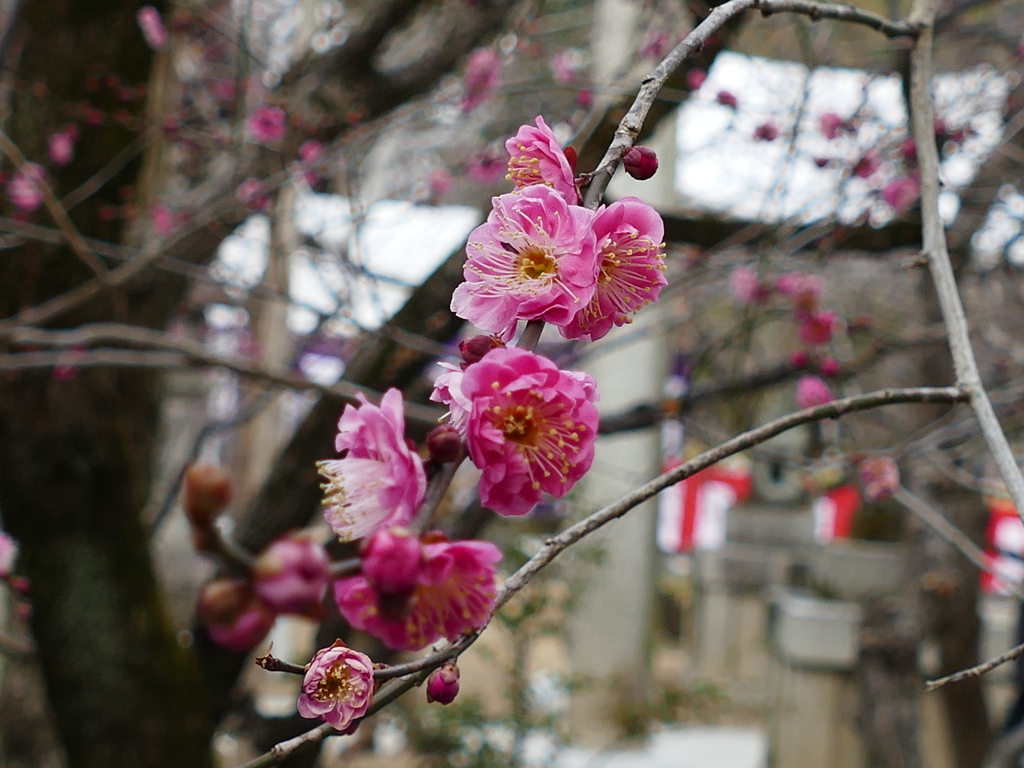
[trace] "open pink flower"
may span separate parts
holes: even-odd
[[[447,363],[440,364],[447,371],[436,378],[430,400],[449,406],[449,424],[464,433],[472,408],[472,401],[462,393],[462,380],[465,372],[460,367]]]
[[[809,408],[829,402],[833,399],[832,394],[827,384],[819,377],[807,375],[800,378],[797,385],[797,393],[796,398],[799,408]]]
[[[517,321],[540,319],[562,327],[569,323],[578,310],[590,301],[596,288],[598,266],[595,236],[592,229],[595,214],[590,210],[569,204],[555,191],[545,185],[534,185],[516,193],[493,198],[493,209],[486,222],[471,233],[466,248],[465,280],[454,292],[450,308],[456,315],[473,323],[481,329],[508,338],[514,333]]]
[[[18,552],[18,546],[16,541],[6,532],[0,531],[0,579],[5,579],[11,575],[13,571]]]
[[[576,313],[571,322],[561,329],[563,336],[594,341],[605,336],[613,327],[629,323],[633,315],[644,306],[657,300],[661,288],[666,284],[664,259],[661,250],[664,228],[660,215],[650,206],[637,198],[626,197],[601,210],[594,221],[593,230],[597,241],[599,268],[596,290],[591,301]]]
[[[596,385],[590,375],[560,371],[553,362],[526,350],[500,347],[490,352],[479,362],[467,367],[461,383],[462,394],[472,402],[466,437],[470,459],[483,471],[479,488],[482,503],[502,515],[525,515],[542,497],[542,491],[561,498],[587,472],[593,460],[598,421]]]
[[[263,105],[257,108],[249,117],[247,121],[248,134],[258,143],[267,144],[278,141],[284,137],[286,124],[286,113],[281,108]]]
[[[913,176],[905,176],[892,181],[882,189],[882,195],[886,202],[898,213],[906,211],[920,195],[920,180]]]
[[[536,116],[536,126],[522,125],[517,133],[504,144],[510,156],[508,167],[509,178],[514,182],[516,191],[535,184],[542,184],[552,188],[571,204],[576,204],[578,199],[573,170],[567,157],[554,134],[541,116]]]
[[[410,651],[418,650],[442,638],[454,638],[483,627],[489,619],[496,596],[495,566],[503,554],[493,543],[482,541],[439,541],[423,545],[424,559],[415,590],[408,601],[405,616],[391,616],[380,608],[380,594],[363,575],[340,579],[335,585],[335,597],[341,614],[353,627],[378,637],[391,648]]]
[[[305,718],[319,718],[341,731],[348,729],[354,721],[366,714],[373,700],[373,663],[368,656],[347,647],[339,640],[330,647],[318,651],[308,665],[302,683],[302,690],[297,703],[298,713]]]
[[[14,206],[27,213],[34,211],[43,203],[43,193],[38,183],[47,180],[47,173],[43,167],[35,163],[26,163],[9,181],[7,187],[8,196]]]
[[[162,50],[168,44],[168,35],[160,14],[153,6],[148,5],[139,9],[136,16],[137,22],[148,45],[155,50]]]
[[[329,578],[329,558],[323,546],[309,537],[300,535],[288,535],[274,541],[256,560],[252,570],[255,592],[263,601],[277,612],[318,617]]]
[[[464,113],[468,113],[492,97],[497,91],[501,83],[502,66],[500,56],[494,48],[480,48],[471,53],[468,60],[463,82],[464,92],[461,105]]]
[[[826,344],[831,340],[837,320],[837,313],[829,311],[802,313],[800,317],[800,322],[798,331],[799,337],[804,344],[811,346]]]
[[[339,431],[335,445],[339,452],[348,451],[342,459],[319,461],[317,467],[325,481],[325,517],[342,541],[364,538],[382,526],[405,525],[409,523],[425,494],[426,481],[421,459],[411,450],[405,440],[404,412],[401,393],[396,389],[389,389],[383,396],[379,407],[371,404],[360,394],[361,407],[346,406],[339,422]]]

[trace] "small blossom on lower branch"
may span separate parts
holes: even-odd
[[[318,651],[307,667],[297,705],[298,713],[305,718],[319,718],[341,731],[348,729],[354,721],[366,714],[373,700],[373,664],[369,657],[347,647],[339,640],[332,646]]]
[[[401,392],[391,388],[383,396],[379,407],[371,404],[360,394],[361,407],[346,406],[339,423],[339,431],[335,445],[338,452],[348,452],[343,458],[318,462],[318,468],[323,478],[325,517],[342,541],[348,541],[366,537],[384,525],[404,525],[410,522],[425,494],[426,480],[422,462],[405,441],[405,424]]]
[[[627,324],[639,309],[657,300],[661,289],[666,283],[664,258],[661,250],[664,228],[662,218],[653,208],[637,198],[626,197],[601,210],[595,220],[593,228],[597,243],[599,269],[595,293],[590,302],[577,312],[570,323],[561,329],[563,335],[568,338],[595,340],[602,338],[615,326]]]
[[[439,703],[443,705],[450,704],[456,697],[459,691],[460,670],[454,661],[448,661],[441,667],[433,672],[428,679],[426,693],[428,703]]]
[[[381,595],[362,574],[340,580],[335,583],[335,597],[340,613],[353,627],[378,637],[388,646],[397,650],[416,651],[442,638],[454,638],[483,627],[489,619],[496,597],[495,565],[502,557],[501,551],[493,544],[483,541],[438,541],[423,544],[424,559],[414,592],[407,602],[404,616],[395,616],[381,607]]]
[[[467,368],[461,382],[462,394],[473,403],[467,425],[467,445],[471,461],[483,471],[479,487],[482,504],[503,515],[525,515],[542,497],[542,491],[561,498],[585,474],[592,464],[598,421],[596,384],[587,374],[562,371],[550,360],[523,349],[502,348],[491,351],[479,362]]]

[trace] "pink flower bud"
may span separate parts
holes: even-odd
[[[820,364],[820,370],[823,376],[831,378],[838,376],[840,370],[840,366],[837,360],[832,357],[826,357]]]
[[[298,152],[300,161],[306,164],[314,163],[322,157],[323,153],[323,146],[321,142],[311,139],[303,143],[300,147]]]
[[[804,376],[798,381],[796,398],[799,408],[809,408],[829,402],[833,399],[832,394],[827,384],[821,379],[815,376]]]
[[[800,313],[799,337],[803,343],[809,346],[813,346],[826,344],[831,340],[837,320],[836,312],[826,311]]]
[[[773,142],[780,134],[780,130],[776,124],[770,121],[761,124],[754,130],[753,138],[757,141]]]
[[[168,35],[159,12],[152,6],[147,5],[139,9],[137,13],[137,22],[148,45],[155,50],[162,50],[168,44]]]
[[[8,583],[12,590],[25,597],[29,596],[31,593],[31,582],[27,577],[21,576],[10,576],[8,579]]]
[[[317,618],[321,615],[323,598],[329,578],[329,558],[323,546],[310,538],[300,535],[288,535],[273,542],[256,560],[252,570],[255,592],[264,602],[277,612]]]
[[[623,165],[627,173],[632,177],[638,180],[645,180],[651,178],[658,169],[658,161],[656,153],[647,147],[633,146],[623,156]]]
[[[48,154],[51,162],[60,167],[66,166],[73,159],[74,153],[74,146],[75,140],[72,134],[63,129],[52,134],[48,142]]]
[[[238,653],[245,653],[251,650],[264,639],[273,625],[275,618],[274,612],[256,596],[249,582],[230,578],[219,578],[207,583],[200,592],[197,604],[197,615],[213,642],[224,649]]]
[[[428,679],[426,693],[428,703],[436,702],[445,705],[450,704],[456,697],[459,691],[459,682],[460,672],[457,665],[454,661],[448,661],[441,667],[433,672]]]
[[[791,355],[790,362],[793,367],[797,369],[802,369],[807,367],[810,361],[808,353],[803,350],[797,350]]]
[[[707,72],[705,70],[698,68],[692,68],[686,74],[686,80],[687,88],[692,91],[698,90],[706,80],[707,76]]]
[[[215,519],[226,507],[230,501],[232,493],[231,480],[222,468],[214,465],[193,465],[186,471],[183,482],[184,490],[183,509],[192,529],[194,546],[199,551],[210,551],[213,547],[213,538],[212,526]]]
[[[155,232],[162,237],[166,237],[173,232],[175,225],[175,217],[173,212],[168,206],[161,204],[153,205],[151,212],[151,218],[153,226]]]
[[[900,482],[898,467],[892,459],[884,456],[867,458],[860,462],[859,473],[866,500],[870,502],[875,502],[889,497],[899,488]]]
[[[459,349],[464,361],[468,365],[478,362],[489,352],[493,349],[506,346],[501,339],[495,336],[485,335],[477,335],[464,340],[459,343]]]
[[[418,539],[408,529],[393,527],[375,534],[368,542],[362,554],[362,574],[371,585],[382,595],[409,595],[415,590],[424,561],[424,552]]]
[[[877,149],[871,147],[864,155],[853,168],[853,174],[860,178],[868,178],[878,171],[881,165],[880,155]]]
[[[257,179],[253,177],[249,177],[239,185],[236,191],[236,197],[248,210],[260,211],[264,210],[270,205],[270,198],[265,192],[262,183]]]
[[[833,112],[826,112],[819,117],[822,134],[829,140],[834,140],[841,132],[844,127],[844,121],[842,117]]]
[[[896,213],[901,213],[907,210],[920,195],[920,182],[915,176],[905,176],[892,181],[882,189],[882,195],[886,202],[893,208]]]
[[[247,120],[247,130],[252,139],[258,143],[269,144],[278,141],[284,137],[286,130],[287,115],[281,108],[263,105],[255,109]]]
[[[727,90],[718,91],[716,98],[717,103],[735,109],[738,105],[738,100],[736,96]]]
[[[457,460],[462,450],[462,441],[460,431],[450,424],[441,424],[428,433],[426,441],[431,459],[438,463],[449,463]]]

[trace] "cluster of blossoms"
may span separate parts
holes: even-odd
[[[804,348],[793,353],[791,360],[793,367],[801,369],[816,365],[822,376],[830,378],[839,374],[839,365],[835,358],[818,351],[831,341],[839,320],[836,312],[823,310],[820,305],[822,282],[819,277],[799,272],[788,273],[778,277],[773,281],[762,279],[752,268],[740,266],[734,269],[730,276],[730,290],[735,300],[743,306],[767,302],[775,295],[783,296],[791,303],[794,319],[797,325],[797,335]],[[826,403],[834,398],[824,379],[814,375],[805,375],[798,382],[796,399],[799,406],[805,408]]]

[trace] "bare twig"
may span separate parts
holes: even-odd
[[[964,533],[924,500],[905,488],[900,487],[892,497],[912,512],[980,569],[989,573],[998,578],[1013,595],[1024,600],[1024,593],[1021,592],[1019,583],[1011,581],[1005,574],[999,573],[993,566],[990,558]]]
[[[778,12],[790,12],[805,15],[816,21],[825,18],[865,25],[883,33],[889,38],[902,37],[916,38],[920,32],[918,27],[906,21],[895,21],[855,6],[844,4],[814,2],[810,0],[758,0],[755,4],[765,16]]]
[[[971,344],[967,319],[961,302],[948,250],[944,227],[938,209],[939,187],[939,160],[934,138],[934,114],[931,94],[932,78],[932,28],[937,8],[936,0],[917,0],[910,18],[921,24],[922,30],[911,54],[911,74],[910,93],[912,125],[921,177],[922,240],[944,320],[948,329],[949,343],[958,385],[970,394],[970,403],[1019,515],[1024,522],[1024,478],[983,386]]]
[[[302,665],[294,664],[275,657],[271,654],[272,647],[266,655],[258,657],[254,660],[256,664],[265,670],[270,671],[283,672],[293,674],[304,675],[306,671],[306,667]]]
[[[967,679],[979,677],[1008,662],[1015,660],[1024,654],[1024,644],[1021,644],[998,656],[973,667],[968,668],[944,677],[932,680],[926,681],[926,690],[930,692],[946,685]]]

